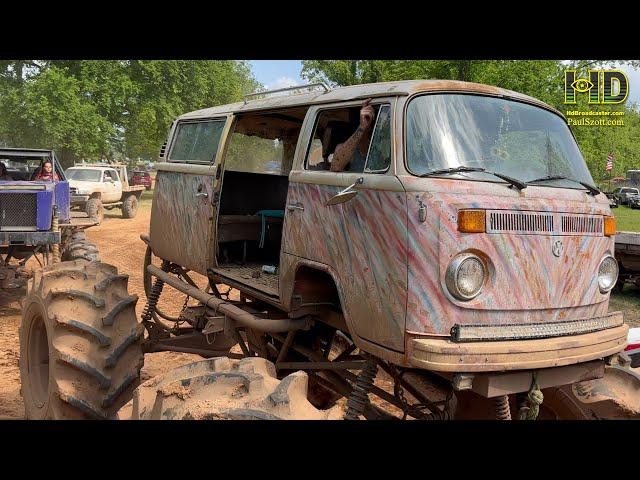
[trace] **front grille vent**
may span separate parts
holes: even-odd
[[[537,234],[562,235],[578,235],[603,236],[603,217],[598,215],[556,213],[544,212],[530,212],[493,210],[487,212],[487,233],[496,233]]]
[[[491,212],[489,218],[489,230],[496,233],[501,232],[528,233],[536,233],[543,232],[552,233],[554,230],[554,219],[553,214],[529,212],[525,213],[515,212]]]
[[[603,218],[594,216],[582,215],[579,216],[575,215],[561,215],[561,229],[563,234],[601,234],[603,231]]]
[[[0,228],[4,230],[10,230],[14,228],[23,230],[28,229],[36,230],[37,226],[37,201],[35,193],[0,193]]]

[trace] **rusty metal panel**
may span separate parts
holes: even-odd
[[[457,231],[457,212],[463,208],[546,213],[556,216],[591,218],[610,214],[604,200],[586,196],[584,192],[565,189],[553,189],[553,199],[549,194],[550,189],[530,187],[520,193],[502,185],[485,182],[465,182],[447,179],[420,179],[403,175],[402,180],[408,191],[409,264],[407,329],[414,332],[448,334],[454,324],[495,324],[553,322],[604,315],[607,311],[609,295],[600,293],[596,277],[599,263],[606,253],[613,253],[613,238],[592,234],[576,235],[572,232],[551,232],[540,232],[536,235],[514,232],[492,233],[462,233]],[[443,280],[446,269],[453,256],[466,251],[482,254],[488,261],[490,278],[479,297],[467,302],[456,300],[448,292]],[[558,257],[553,254],[552,244],[558,240],[563,243],[563,253]],[[421,206],[427,209],[424,223],[418,213]]]
[[[155,254],[160,257],[202,274],[206,275],[207,268],[212,267],[213,249],[211,245],[213,228],[212,224],[214,209],[211,201],[214,191],[213,184],[215,177],[209,175],[195,174],[159,170],[156,179],[150,226],[150,234],[151,244]]]
[[[341,205],[325,206],[327,200],[344,188],[340,186],[296,182],[296,175],[292,175],[287,204],[303,204],[304,210],[288,211],[285,218],[283,251],[301,257],[327,265],[336,273],[342,295],[343,308],[348,324],[353,327],[358,336],[399,351],[404,351],[404,338],[407,290],[406,200],[396,176],[387,176],[387,183],[394,182],[395,190],[362,189],[355,198]],[[336,175],[327,174],[326,179],[336,179]]]

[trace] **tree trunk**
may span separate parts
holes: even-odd
[[[62,148],[56,152],[59,161],[63,169],[65,169],[73,166],[74,162],[78,160],[77,156],[68,148]]]

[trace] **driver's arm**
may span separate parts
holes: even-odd
[[[336,172],[343,171],[347,166],[353,157],[355,150],[366,131],[372,124],[375,116],[375,112],[372,106],[370,106],[371,99],[367,99],[363,104],[360,113],[360,124],[356,131],[344,142],[336,146],[331,162],[330,170]]]

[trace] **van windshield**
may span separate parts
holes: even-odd
[[[484,96],[460,94],[436,94],[416,97],[409,104],[407,110],[407,165],[412,174],[420,175],[436,170],[462,166],[480,168],[502,174],[522,181],[569,188],[583,188],[571,180],[594,183],[570,130],[561,117],[542,108],[519,102]],[[459,172],[457,176],[470,179],[495,181],[495,177],[483,172]],[[550,180],[538,180],[546,177],[555,177]]]

